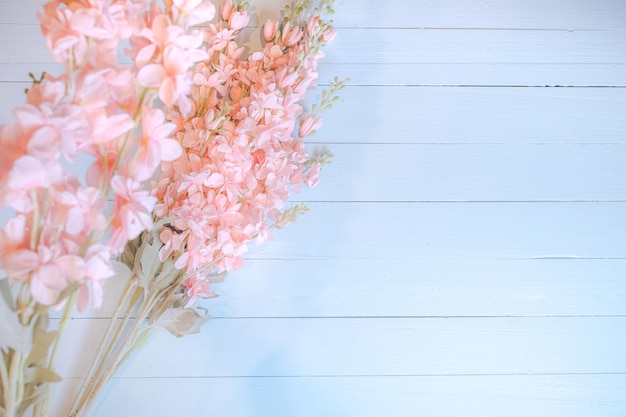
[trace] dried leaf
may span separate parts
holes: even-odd
[[[134,269],[140,286],[144,288],[148,289],[150,285],[150,281],[155,277],[162,265],[158,254],[163,244],[156,235],[152,233],[150,234],[146,234],[141,246],[136,254]],[[139,258],[139,262],[136,262],[137,258]]]
[[[206,310],[202,309],[182,308],[173,308],[165,311],[157,320],[156,325],[158,327],[164,328],[176,337],[181,337],[186,335],[198,333],[202,324],[209,320],[211,317]]]
[[[41,384],[54,382],[58,382],[62,379],[60,376],[51,370],[45,367],[37,366],[33,366],[25,369],[24,372],[24,378],[25,382],[35,384],[36,386]]]
[[[33,344],[32,335],[32,329],[30,326],[26,327],[21,324],[16,313],[7,303],[3,297],[0,297],[0,317],[2,318],[0,321],[0,350],[7,351],[5,350],[12,349],[24,353],[29,352]]]
[[[0,293],[9,307],[13,310],[15,310],[15,307],[13,299],[13,295],[10,286],[8,278],[4,278],[0,279]]]
[[[168,286],[181,274],[181,270],[175,269],[175,262],[169,259],[161,265],[161,268],[157,275],[151,281],[148,285],[148,289],[151,291],[160,291]]]
[[[228,271],[221,271],[223,272],[209,274],[207,277],[210,283],[213,284],[220,283],[224,282],[225,278],[227,275]]]
[[[49,348],[55,339],[57,335],[57,331],[46,332],[44,331],[36,331],[34,335],[33,343],[32,348],[29,355],[26,360],[26,364],[29,365],[35,364],[47,358]]]
[[[131,241],[127,242],[127,243],[122,254],[118,257],[118,261],[126,265],[130,269],[132,270],[134,265],[135,260],[135,256],[139,248],[141,240],[143,234],[140,234],[139,236]]]
[[[26,411],[30,407],[35,404],[39,403],[43,401],[48,392],[48,384],[38,385],[31,383],[25,385],[25,393],[24,398],[20,404],[20,406],[17,415],[24,415]]]

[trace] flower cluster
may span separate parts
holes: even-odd
[[[282,22],[268,20],[263,27],[264,46],[242,58],[244,48],[238,43],[237,34],[249,22],[246,8],[235,6],[230,0],[221,5],[220,21],[207,27],[205,33],[207,60],[198,64],[193,71],[190,108],[173,107],[167,116],[177,126],[174,133],[184,152],[178,159],[162,163],[162,174],[155,186],[157,201],[154,214],[162,218],[174,218],[160,231],[160,238],[164,245],[159,252],[162,262],[174,255],[177,268],[186,270],[188,277],[184,284],[189,306],[198,295],[210,296],[209,275],[215,269],[219,272],[235,269],[242,265],[241,256],[251,239],[260,243],[269,237],[271,228],[284,225],[287,219],[280,213],[292,190],[299,191],[302,185],[315,186],[321,162],[305,153],[303,139],[318,129],[322,122],[317,113],[306,113],[302,105],[308,88],[314,85],[317,77],[317,63],[323,56],[320,48],[334,38],[335,30],[316,13],[299,26],[302,10],[293,13]]]
[[[84,307],[88,299],[90,283],[95,304],[100,305],[102,281],[112,275],[111,256],[121,251],[127,242],[152,226],[152,211],[156,201],[144,184],[164,161],[171,161],[183,154],[180,145],[169,136],[176,126],[165,121],[163,111],[151,107],[156,97],[167,105],[177,104],[181,108],[189,107],[188,90],[191,84],[187,70],[208,55],[198,47],[203,43],[203,32],[190,29],[191,25],[209,21],[216,10],[211,4],[199,1],[168,0],[164,10],[139,0],[89,0],[69,1],[53,0],[46,4],[39,17],[46,43],[54,59],[65,66],[66,72],[58,77],[46,76],[28,91],[26,103],[13,111],[14,120],[0,128],[0,203],[11,207],[16,215],[0,231],[0,266],[13,282],[21,282],[29,288],[23,296],[30,295],[39,304],[52,305],[61,301],[68,292],[80,286],[79,306]],[[131,44],[127,54],[133,59],[132,65],[120,65],[118,51],[123,40]],[[83,179],[66,168],[86,159],[92,162]],[[113,192],[114,208],[107,212],[105,203]]]
[[[321,126],[320,112],[330,108],[343,84],[335,78],[319,103],[308,110],[303,105],[308,89],[316,85],[318,61],[324,56],[322,50],[336,35],[327,16],[331,16],[333,0],[320,0],[315,8],[309,0],[294,0],[280,20],[267,20],[258,36],[265,41],[259,49],[247,51],[238,34],[250,23],[246,3],[225,0],[219,10],[207,0],[161,0],[162,7],[142,0],[50,0],[39,17],[44,38],[53,58],[65,67],[63,75],[45,75],[27,91],[26,103],[13,111],[14,121],[0,127],[0,206],[10,207],[13,215],[0,230],[0,266],[8,279],[0,279],[0,313],[6,314],[0,334],[0,409],[12,416],[22,416],[34,404],[34,417],[46,415],[46,384],[58,380],[52,365],[59,334],[48,329],[48,311],[51,306],[66,304],[59,326],[62,330],[76,299],[80,311],[91,301],[100,306],[104,281],[113,275],[112,258],[116,256],[132,270],[129,280],[70,415],[86,415],[98,392],[130,354],[144,343],[154,328],[163,328],[178,336],[196,332],[209,317],[207,311],[193,306],[198,298],[214,297],[210,282],[243,265],[242,255],[251,241],[261,243],[271,236],[271,231],[292,222],[305,208],[299,205],[285,209],[290,192],[316,185],[320,168],[330,154],[308,155],[303,141]],[[122,47],[131,63],[125,65],[119,57]]]

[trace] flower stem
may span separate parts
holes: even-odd
[[[77,296],[77,292],[73,292],[69,299],[65,304],[62,317],[59,323],[58,331],[54,340],[47,367],[49,370],[54,371],[54,362],[58,348],[61,336],[70,317]],[[45,417],[47,414],[49,409],[50,393],[50,384],[46,384],[46,395],[43,396],[43,400],[35,404],[33,413],[33,417]]]
[[[9,355],[10,349],[9,352],[3,353],[1,354],[0,371],[0,382],[2,383],[3,391],[3,404],[5,412],[5,417],[9,417],[11,410],[9,407],[11,403],[11,396],[14,388],[9,383],[9,376],[7,366],[7,362]]]
[[[137,335],[144,329],[140,327],[154,308],[162,293],[146,293],[144,289],[135,285],[130,285],[137,291],[143,292],[143,300],[135,312],[135,321],[128,328],[128,321],[135,303],[120,302],[119,306],[126,305],[127,310],[123,321],[116,326],[115,333],[112,340],[104,341],[108,345],[108,349],[93,362],[98,365],[94,373],[90,371],[90,378],[87,385],[81,392],[70,414],[71,417],[86,416],[98,394],[119,368],[140,345],[144,338],[144,333],[137,339]],[[126,293],[124,298],[129,298]],[[116,316],[120,313],[116,310]],[[113,316],[112,321],[117,319]]]
[[[134,274],[131,274],[123,293],[113,314],[100,344],[98,351],[92,361],[91,366],[86,376],[85,381],[74,402],[70,416],[76,415],[80,409],[80,402],[83,398],[92,388],[97,376],[102,372],[105,361],[116,343],[120,333],[120,327],[123,327],[124,323],[128,318],[129,314],[125,315],[123,323],[116,327],[117,320],[131,293],[131,290],[135,287],[133,283]],[[115,334],[113,340],[109,340],[114,332],[115,330]]]

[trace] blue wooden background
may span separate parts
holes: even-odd
[[[335,21],[339,34],[322,63],[320,85],[336,75],[352,79],[310,147],[327,147],[335,154],[334,163],[323,171],[320,186],[293,198],[307,203],[312,211],[292,226],[275,234],[275,240],[247,254],[245,267],[214,288],[222,296],[205,304],[214,317],[201,334],[178,340],[160,333],[120,372],[94,410],[93,416],[149,416],[310,417],[329,416],[622,417],[626,413],[626,3],[621,0],[337,0]],[[0,119],[9,120],[11,108],[22,101],[29,71],[53,70],[35,19],[40,0],[0,1]],[[62,417],[90,359],[86,352],[101,333],[119,282],[113,282],[104,308],[72,319],[59,360],[59,370],[67,380],[54,387],[53,417]],[[282,0],[252,1],[261,22],[280,8]]]

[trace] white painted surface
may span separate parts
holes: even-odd
[[[311,213],[275,236],[275,241],[250,251],[245,267],[214,288],[223,296],[206,304],[215,317],[199,335],[177,340],[161,333],[119,374],[93,412],[93,416],[186,415],[251,417],[274,416],[477,416],[619,417],[626,415],[626,6],[621,0],[419,0],[413,1],[337,0],[336,24],[341,30],[321,70],[322,85],[334,74],[353,79],[311,146],[327,146],[337,157],[324,172],[318,188],[293,197],[310,203]],[[28,71],[52,70],[33,16],[40,1],[0,1],[0,118],[6,120],[12,107],[21,102]],[[59,362],[67,381],[55,386],[54,416],[61,416],[89,361],[84,354],[100,330],[119,282],[112,282],[106,307],[71,321]],[[264,17],[282,1],[253,1]]]

